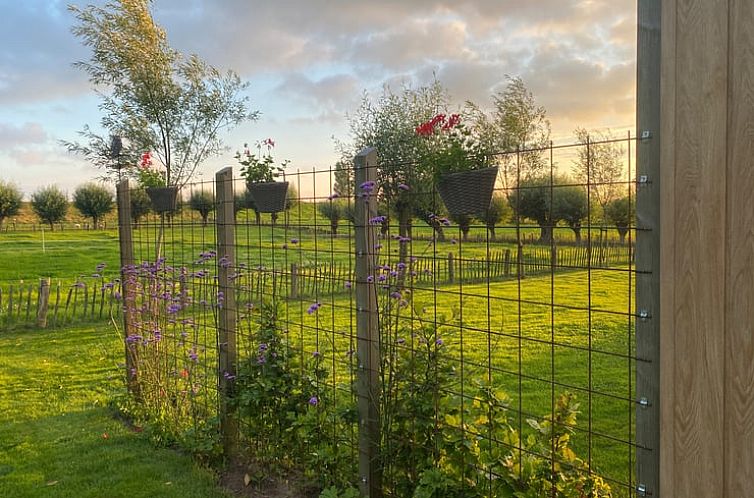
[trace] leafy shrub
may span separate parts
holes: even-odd
[[[92,228],[97,230],[99,221],[104,215],[112,211],[114,207],[113,196],[111,192],[103,186],[92,183],[88,183],[81,186],[76,189],[73,196],[73,205],[80,211],[83,216],[92,218]]]
[[[20,209],[22,200],[22,194],[16,185],[9,182],[0,181],[0,227],[2,229],[3,221],[8,217],[17,215]]]
[[[52,231],[54,228],[54,224],[63,220],[66,214],[68,207],[67,197],[60,189],[55,186],[39,188],[31,197],[32,209],[42,222],[49,224]]]

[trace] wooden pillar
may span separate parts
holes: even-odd
[[[742,0],[662,0],[660,178],[660,379],[661,398],[660,493],[662,497],[702,496],[731,497],[751,496],[754,485],[754,259],[754,209],[751,196],[754,191],[754,135],[751,128],[754,121],[754,3]],[[642,257],[637,252],[637,266]]]
[[[123,310],[123,322],[126,378],[129,392],[133,395],[138,396],[138,387],[136,365],[134,353],[129,344],[128,339],[132,332],[134,320],[134,297],[129,280],[129,268],[133,267],[135,263],[133,249],[130,194],[128,179],[119,182],[116,191],[116,199],[118,211],[119,242],[120,252],[122,298]],[[70,299],[70,290],[67,298]],[[66,301],[66,312],[68,305]]]
[[[354,174],[356,186],[355,207],[356,288],[357,326],[357,390],[359,421],[359,467],[360,491],[363,496],[370,498],[378,498],[382,496],[382,476],[379,450],[380,446],[380,416],[379,412],[380,394],[380,359],[377,292],[374,280],[376,261],[375,247],[378,241],[376,227],[369,221],[377,216],[377,198],[361,185],[376,180],[377,152],[374,148],[368,148],[359,153],[354,160]]]
[[[236,331],[237,311],[235,290],[231,277],[235,267],[235,217],[232,167],[227,167],[216,173],[216,213],[218,292],[218,301],[223,300],[218,312],[218,382],[220,398],[220,428],[225,456],[230,457],[236,449],[238,433],[238,424],[232,401],[234,394],[234,383],[237,373]]]
[[[46,328],[47,324],[47,316],[49,304],[50,282],[50,278],[44,278],[40,280],[40,284],[38,296],[37,325],[40,328]]]

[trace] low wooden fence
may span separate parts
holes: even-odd
[[[454,253],[448,253],[446,257],[426,256],[414,257],[409,264],[408,278],[415,284],[469,284],[546,275],[552,272],[583,271],[589,268],[596,269],[615,268],[627,265],[633,260],[629,245],[618,244],[604,244],[597,246],[567,246],[524,245],[517,249],[507,249],[490,252],[489,257],[460,258]],[[355,269],[347,263],[327,263],[316,265],[301,265],[293,263],[286,270],[279,268],[257,272],[253,282],[246,283],[249,288],[261,289],[295,299],[306,297],[316,298],[321,295],[347,293],[355,279]],[[378,269],[387,274],[390,270],[387,260],[378,260]]]
[[[106,282],[101,280],[89,281],[78,281],[71,284],[59,282],[52,284],[49,279],[43,279],[36,283],[14,283],[0,284],[0,324],[5,326],[14,325],[35,325],[39,327],[55,327],[74,322],[104,318],[111,316],[120,316],[121,311],[120,300],[121,291],[119,282]]]

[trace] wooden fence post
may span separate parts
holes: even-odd
[[[235,452],[238,432],[238,422],[231,402],[234,395],[234,380],[237,374],[236,363],[236,338],[235,333],[237,317],[236,297],[231,275],[234,271],[235,261],[235,218],[232,167],[227,167],[216,173],[216,216],[218,276],[218,298],[223,300],[218,312],[218,333],[219,355],[218,382],[220,397],[220,428],[225,456],[229,457]]]
[[[290,268],[290,299],[298,299],[298,268],[296,263],[291,263]]]
[[[359,421],[359,462],[360,490],[362,495],[369,498],[377,498],[382,496],[382,479],[379,455],[380,443],[380,356],[377,305],[377,293],[375,285],[367,281],[369,276],[373,276],[376,265],[374,249],[377,242],[377,231],[369,220],[377,216],[377,198],[360,185],[376,180],[377,152],[374,148],[367,148],[354,157],[355,197],[356,283],[357,359],[358,363],[357,390]]]
[[[136,365],[135,359],[128,340],[132,332],[133,325],[134,301],[133,290],[129,284],[128,269],[135,264],[133,249],[129,182],[126,178],[118,184],[116,196],[118,209],[118,220],[121,270],[122,303],[124,308],[123,321],[126,377],[128,390],[133,395],[138,396],[138,389]]]
[[[505,251],[504,258],[504,276],[509,276],[510,274],[511,252],[510,249],[506,249]]]
[[[525,278],[526,271],[525,266],[523,249],[523,245],[519,243],[518,247],[517,258],[517,277],[522,279]]]
[[[40,285],[38,299],[37,322],[37,326],[41,328],[46,328],[50,288],[50,279],[46,278],[40,279]]]
[[[447,256],[448,278],[448,282],[450,283],[454,283],[455,277],[454,259],[454,255],[451,251]]]

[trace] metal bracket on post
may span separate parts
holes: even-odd
[[[380,354],[376,288],[368,277],[374,274],[376,263],[373,249],[377,243],[377,229],[368,221],[377,216],[377,200],[368,187],[376,180],[377,153],[375,148],[367,148],[354,157],[355,195],[354,199],[355,207],[356,294],[357,358],[359,368],[357,372],[357,391],[359,418],[359,473],[362,477],[359,487],[362,496],[370,498],[380,498],[382,494],[382,479],[379,455],[380,437],[380,417],[379,412],[380,394]]]

